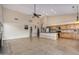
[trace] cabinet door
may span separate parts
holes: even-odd
[[[74,39],[74,33],[68,33],[66,34],[68,39]]]
[[[79,40],[79,34],[75,34],[75,39],[78,40]]]
[[[77,29],[79,29],[79,24],[76,24],[75,27]]]
[[[63,25],[62,24],[61,29],[67,29],[67,25]]]
[[[70,25],[71,30],[72,29],[75,29],[76,28],[75,24],[74,24]]]
[[[78,23],[76,27],[75,25],[76,24],[69,24],[65,25],[61,25],[61,29],[69,30],[70,29],[75,29],[77,27],[78,28],[79,28],[79,24]]]
[[[60,32],[60,37],[63,38],[67,38],[67,37],[66,33],[62,32],[61,34]]]
[[[69,39],[73,39],[74,37],[73,33],[62,32],[64,33],[60,33],[60,37],[62,38]]]
[[[52,26],[51,29],[57,29],[57,26]]]
[[[71,25],[67,25],[67,29],[70,29],[68,30],[73,29],[72,27],[74,26],[70,24]]]

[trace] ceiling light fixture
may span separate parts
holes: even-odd
[[[53,9],[51,9],[51,13],[52,11],[55,15],[56,13],[57,12]]]
[[[56,11],[53,12],[56,14]]]
[[[77,8],[77,21],[79,20],[78,17],[79,19],[78,14],[78,5]]]
[[[55,10],[51,9],[52,12],[55,12],[53,11]]]
[[[76,16],[76,21],[79,21],[78,10],[78,4],[76,7],[74,6],[71,7],[74,8],[76,8],[77,18]]]
[[[45,14],[48,15],[48,13]]]

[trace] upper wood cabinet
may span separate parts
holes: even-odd
[[[59,27],[57,26],[51,26],[52,27],[50,28],[55,30]]]
[[[53,26],[55,25],[51,26],[49,26],[51,30],[56,30],[57,28],[57,31],[59,26],[61,31],[66,30],[71,30],[76,31],[74,30],[79,30],[79,23],[75,23],[77,24],[70,24],[58,25]]]
[[[67,25],[63,25],[59,26],[62,28],[60,29],[69,30],[73,30],[77,27],[76,26],[75,24],[65,24]]]
[[[67,30],[67,25],[61,25],[60,28],[65,30],[66,28]]]
[[[51,29],[58,29],[58,27],[60,27],[62,31],[63,30],[70,30],[79,29],[79,24],[63,24],[65,25],[60,25],[50,26]]]
[[[67,27],[67,29],[71,29],[74,30],[75,28],[75,24],[68,24]]]

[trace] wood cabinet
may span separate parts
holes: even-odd
[[[69,39],[79,40],[79,34],[74,33],[70,33],[65,32],[61,33],[60,34],[60,38]]]
[[[70,30],[79,29],[79,24],[63,24],[65,25],[61,25],[49,26],[51,29],[58,29],[58,27],[60,27],[62,31],[63,30]]]
[[[79,24],[75,24],[75,28],[78,29],[79,29]]]
[[[62,32],[60,34],[60,38],[70,39],[74,39],[75,38],[74,33]]]
[[[67,25],[62,25],[59,27],[63,30],[67,29]]]
[[[70,24],[69,26],[68,24],[68,29],[70,29],[74,30],[75,28],[75,24]]]
[[[79,34],[76,34],[75,37],[76,40],[79,40]]]
[[[76,29],[76,25],[74,24],[65,24],[67,25],[62,25],[60,26],[62,30],[72,30]]]
[[[55,30],[59,27],[57,26],[52,26],[51,29],[55,29]]]
[[[67,24],[59,25],[51,26],[52,29],[56,29],[58,27],[62,28],[59,30],[61,30],[60,37],[62,38],[71,39],[75,39],[79,40],[79,32],[78,34],[79,31],[78,32],[75,30],[79,30],[79,24],[79,23],[75,23],[71,24]]]

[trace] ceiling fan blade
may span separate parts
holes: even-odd
[[[35,13],[32,15],[37,16],[37,14]]]
[[[41,16],[39,13],[38,16]]]
[[[40,14],[36,14],[36,4],[34,4],[34,12],[32,18],[36,17],[39,18],[41,18],[38,16],[42,16]]]
[[[38,15],[35,17],[40,18]]]
[[[39,14],[34,14],[37,16],[42,16]]]
[[[39,16],[36,17],[39,18]]]

